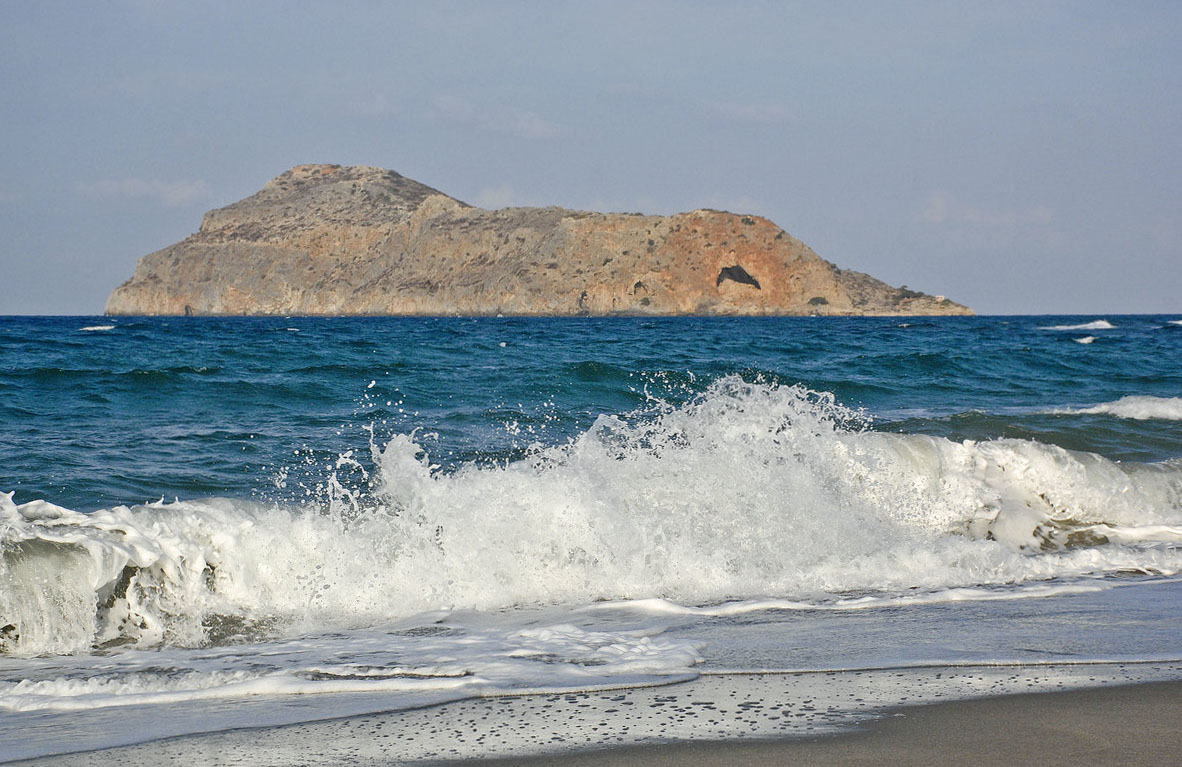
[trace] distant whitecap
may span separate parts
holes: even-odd
[[[1074,339],[1076,343],[1085,344],[1091,344],[1096,340],[1096,336],[1087,336],[1083,337]]]
[[[107,331],[115,329],[116,325],[96,325],[92,326],[81,327],[79,331],[86,332]]]
[[[1071,325],[1061,325],[1040,327],[1041,330],[1066,331],[1073,330],[1104,330],[1115,329],[1117,326],[1106,320],[1102,319],[1086,323]]]
[[[1053,412],[1064,414],[1101,414],[1137,420],[1182,420],[1182,397],[1159,397],[1143,395],[1129,395],[1114,401],[1080,409],[1057,410]]]

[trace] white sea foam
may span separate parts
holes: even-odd
[[[1178,325],[1182,325],[1182,319],[1178,320],[1168,320],[1169,324]]]
[[[689,605],[762,597],[825,605],[848,591],[893,596],[1120,571],[1176,573],[1182,565],[1182,466],[1123,464],[1028,441],[952,442],[942,438],[861,431],[856,416],[827,395],[727,378],[691,404],[646,417],[602,417],[573,444],[538,451],[515,463],[441,473],[409,435],[396,436],[374,454],[378,474],[372,493],[362,496],[340,489],[320,507],[285,507],[225,499],[161,503],[82,514],[39,501],[19,505],[0,495],[0,615],[0,645],[17,655],[77,652],[108,643],[194,646],[228,636],[282,636],[340,627],[367,626],[439,608],[487,610],[517,605],[662,598]]]
[[[1070,325],[1061,325],[1040,327],[1041,330],[1066,331],[1077,330],[1106,330],[1115,329],[1117,326],[1106,320],[1102,319],[1086,323]]]
[[[661,615],[684,615],[717,617],[741,615],[772,610],[823,612],[831,612],[964,602],[1005,601],[1091,593],[1105,590],[1111,586],[1096,582],[1078,582],[1058,584],[1032,584],[1014,588],[994,589],[962,587],[898,596],[868,596],[835,599],[828,602],[806,602],[783,599],[764,598],[734,601],[715,605],[696,606],[680,604],[666,599],[656,598],[634,600],[597,602],[581,609],[588,611],[597,611],[619,609]]]
[[[1159,397],[1143,395],[1129,395],[1112,402],[1102,403],[1091,407],[1072,409],[1059,409],[1051,412],[1063,414],[1101,414],[1137,420],[1182,420],[1182,397]]]
[[[1091,344],[1096,340],[1096,336],[1086,336],[1080,338],[1074,339],[1076,343],[1085,344]]]
[[[597,631],[564,624],[503,629],[494,627],[464,630],[460,639],[450,634],[418,636],[386,632],[352,632],[242,647],[227,658],[169,651],[118,663],[108,663],[71,676],[0,683],[0,711],[77,711],[117,706],[162,705],[220,699],[342,693],[382,693],[394,707],[414,707],[479,695],[588,689],[616,685],[638,686],[676,681],[695,675],[691,668],[701,660],[692,643],[631,631]],[[246,654],[254,660],[246,669],[237,660]],[[419,661],[409,666],[399,660],[410,656]]]
[[[85,332],[107,331],[115,329],[116,325],[97,325],[93,326],[88,326],[80,328],[80,331]]]

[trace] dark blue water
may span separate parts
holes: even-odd
[[[558,444],[585,431],[599,414],[638,414],[664,403],[683,404],[722,376],[808,386],[870,415],[875,429],[979,440],[1006,437],[1034,440],[1121,460],[1161,461],[1182,456],[1182,422],[1177,417],[1137,418],[1053,411],[1087,408],[1134,395],[1166,399],[1182,397],[1182,326],[1162,316],[1106,316],[1110,329],[1047,330],[1096,321],[1099,317],[897,318],[429,319],[411,318],[170,319],[78,317],[0,318],[0,491],[14,491],[17,503],[41,498],[79,511],[173,497],[297,495],[345,450],[366,451],[371,427],[379,444],[391,434],[411,432],[445,470],[464,463],[514,460],[535,443]],[[282,490],[274,482],[281,472],[291,479]]]

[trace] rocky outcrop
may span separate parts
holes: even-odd
[[[703,209],[667,217],[573,211],[555,207],[477,209],[388,169],[305,164],[280,175],[251,197],[206,214],[198,232],[176,244],[141,258],[132,278],[114,290],[105,309],[111,315],[674,315],[897,315],[972,314],[970,309],[943,298],[891,287],[867,275],[839,269],[767,219]]]

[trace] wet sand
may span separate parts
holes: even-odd
[[[222,731],[11,763],[44,767],[161,767],[226,766],[251,767],[365,765],[372,767],[431,764],[435,767],[614,767],[618,766],[665,767],[769,765],[832,765],[1035,764],[1039,767],[1105,765],[1165,765],[1177,763],[1182,750],[1182,681],[1129,683],[1095,682],[1089,687],[900,706],[864,701],[856,713],[833,714],[811,699],[789,704],[790,694],[828,689],[840,698],[854,675],[754,675],[706,678],[685,685],[554,696],[501,697],[464,701],[437,707],[283,726]],[[961,690],[969,677],[967,671],[951,680]],[[923,675],[928,680],[949,676],[947,670]],[[1060,684],[1054,675],[1045,684]]]
[[[935,765],[948,764],[1068,766],[1143,765],[1158,767],[1176,763],[1182,753],[1182,682],[1166,682],[1062,692],[1019,695],[901,708],[855,731],[825,737],[754,742],[683,743],[630,747],[558,756],[435,763],[442,765],[548,767],[680,767],[800,765]]]

